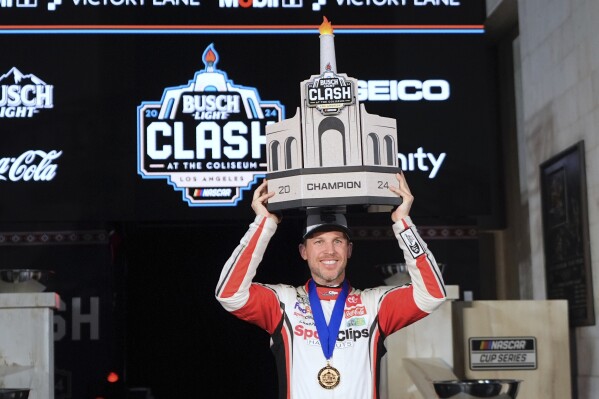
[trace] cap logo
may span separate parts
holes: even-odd
[[[336,219],[336,215],[332,214],[322,214],[321,217],[321,221],[324,223],[332,223],[337,221]]]

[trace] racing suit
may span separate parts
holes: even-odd
[[[398,287],[386,286],[362,290],[351,287],[345,302],[344,313],[330,364],[340,372],[340,384],[331,390],[320,387],[316,375],[327,363],[321,348],[310,305],[307,284],[297,287],[281,284],[274,285],[252,282],[267,246],[277,227],[276,222],[270,218],[258,215],[224,266],[216,290],[216,298],[226,310],[241,319],[265,329],[271,336],[271,348],[276,360],[279,384],[279,399],[379,399],[380,360],[385,353],[384,340],[388,335],[428,315],[443,303],[446,297],[444,283],[434,258],[418,234],[410,218],[405,218],[393,224],[393,230],[403,252],[412,283]],[[337,296],[341,288],[317,287],[325,318],[328,323]]]

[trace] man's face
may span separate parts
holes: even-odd
[[[342,283],[345,277],[345,270],[348,260],[351,256],[352,248],[352,244],[343,232],[339,231],[329,231],[325,232],[319,232],[314,234],[299,246],[300,253],[303,259],[307,261],[312,277],[316,283],[324,285],[337,285]]]

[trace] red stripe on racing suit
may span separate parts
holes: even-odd
[[[341,377],[339,385],[333,389],[324,389],[317,382],[318,371],[326,365],[311,312],[306,286],[294,287],[283,284],[263,284],[252,282],[269,241],[276,231],[277,225],[272,219],[257,216],[224,266],[216,290],[216,298],[226,310],[241,319],[252,323],[266,330],[271,335],[271,348],[276,360],[279,378],[279,399],[379,399],[380,360],[385,353],[384,340],[390,334],[428,315],[445,301],[445,291],[442,278],[434,258],[418,234],[410,218],[406,217],[393,225],[393,231],[404,254],[405,262],[411,278],[411,284],[399,287],[385,286],[361,290],[352,287],[345,303],[344,314],[331,361],[331,365],[339,370]],[[321,300],[327,322],[332,311],[334,300]]]

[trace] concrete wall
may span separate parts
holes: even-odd
[[[511,21],[506,10],[516,12],[518,34],[511,39],[514,73],[512,84],[514,88],[517,156],[506,158],[512,167],[517,163],[519,181],[509,185],[508,200],[517,198],[520,202],[507,204],[514,212],[508,212],[508,232],[498,232],[500,266],[507,269],[518,266],[518,282],[521,298],[542,299],[546,297],[544,256],[541,209],[539,164],[583,139],[585,144],[586,171],[588,198],[588,219],[590,235],[595,314],[599,308],[599,182],[599,22],[599,0],[487,0],[487,12],[498,35],[504,37]],[[587,327],[579,327],[572,330],[575,340],[575,390],[579,399],[596,398],[599,391],[599,325]],[[529,233],[523,236],[528,247],[517,260],[505,255],[509,251],[523,244],[513,241],[514,236],[509,230],[524,222]],[[497,292],[510,291],[504,287]]]

